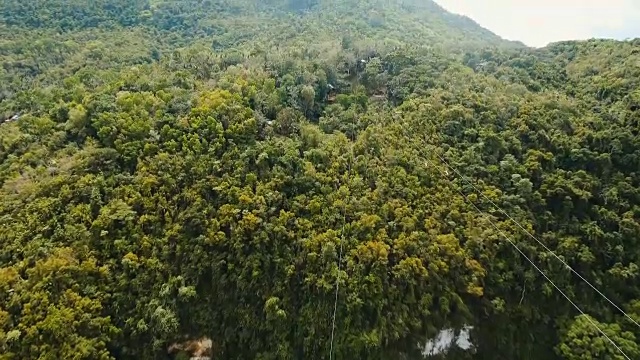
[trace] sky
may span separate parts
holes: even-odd
[[[627,38],[633,38],[640,37],[640,0],[454,0],[434,0],[450,12],[468,16],[487,29],[508,40],[518,40],[529,46],[538,47],[544,46],[551,42],[566,40],[581,40],[593,38],[613,38],[623,40]]]

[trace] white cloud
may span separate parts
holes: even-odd
[[[543,46],[551,42],[564,40],[587,39],[594,37],[640,37],[640,0],[479,0],[434,0],[449,11],[467,16],[473,19],[481,25],[506,39],[521,41],[530,46]]]

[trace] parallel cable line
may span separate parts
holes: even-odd
[[[559,261],[574,274],[583,281],[599,295],[615,308],[629,320],[639,328],[640,328],[640,324],[629,315],[619,306],[603,293],[595,286],[584,277],[553,251],[540,240],[530,232],[516,220],[493,201],[487,196],[474,184],[465,177],[455,168],[447,162],[445,158],[434,151],[434,153],[440,160],[444,164],[466,183],[472,187],[474,191],[487,201],[500,212],[514,223],[525,233],[534,240],[555,258]],[[425,143],[428,143],[426,138],[422,137]]]
[[[614,307],[628,319],[638,327],[640,328],[640,324],[629,315],[616,304],[573,268],[559,256],[541,241],[532,234],[523,226],[510,215],[496,204],[481,191],[471,182],[464,177],[459,171],[452,166],[440,155],[434,152],[439,159],[443,163],[469,185],[486,200],[500,212],[513,222],[530,237],[533,239],[547,251],[550,253],[574,274],[588,285],[597,293]]]
[[[484,217],[519,253],[543,276],[566,300],[587,319],[587,321],[617,349],[627,360],[631,360],[630,358],[585,312],[563,291],[532,261],[498,226],[494,223],[488,215],[481,210],[471,201],[468,198],[461,190],[457,189],[456,190],[468,203],[472,205],[477,212]],[[435,166],[431,165],[439,171],[442,176],[446,179],[445,174]],[[432,163],[426,158],[425,158],[430,165]]]
[[[490,217],[471,201],[468,198],[460,189],[455,189],[465,200],[467,202],[472,205],[474,209],[488,221],[498,232],[502,236],[554,287],[580,314],[584,316],[591,325],[610,343],[623,355],[626,360],[632,360],[584,311],[541,270],[496,224],[492,221]],[[427,163],[438,171],[445,180],[451,183],[447,178],[447,174],[446,174],[431,162],[424,152],[420,151],[418,147],[413,148],[425,159]],[[452,167],[442,158],[437,154],[436,154],[440,159],[442,161],[460,177],[464,179],[464,178],[457,170]],[[496,207],[500,208],[483,194],[482,195]],[[506,215],[514,222],[517,223],[513,218],[501,210]],[[564,264],[571,269],[571,267],[563,261]],[[478,191],[476,187],[471,184],[477,192]],[[530,233],[526,232],[531,236],[534,237]],[[405,138],[410,139],[405,135],[404,133]],[[526,231],[521,225],[519,226]]]

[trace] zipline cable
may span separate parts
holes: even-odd
[[[538,272],[590,323],[597,331],[623,355],[626,360],[631,360],[629,356],[592,320],[590,316],[585,313],[581,308],[544,273],[514,242],[494,223],[488,215],[479,208],[476,204],[469,200],[467,196],[461,190],[456,188],[455,190],[481,215],[497,230],[499,234],[505,238]],[[451,183],[444,172],[432,163],[429,159],[418,147],[413,147],[426,161],[428,165],[436,169],[442,176],[445,180]],[[455,172],[459,177],[464,178],[460,173],[453,168],[437,154],[435,155]],[[404,138],[409,139],[405,133]],[[509,216],[509,217],[514,223],[515,221]],[[566,266],[570,268],[567,264]]]
[[[631,360],[629,356],[596,324],[581,308],[544,273],[527,255],[493,222],[489,216],[480,209],[471,201],[468,198],[461,190],[457,189],[456,190],[467,202],[473,206],[476,211],[484,217],[532,266],[578,311],[585,317],[589,323],[599,331],[627,360]],[[433,167],[438,170],[443,177],[447,180],[444,173],[434,165],[425,156],[426,161]]]
[[[332,320],[332,326],[330,342],[330,353],[329,360],[333,360],[333,352],[335,333],[336,323],[336,319],[338,303],[339,285],[341,268],[342,262],[343,250],[343,246],[345,238],[346,216],[346,208],[347,204],[346,199],[343,206],[343,218],[341,232],[340,237],[340,241],[338,263],[338,270],[336,278],[335,293],[334,306]],[[350,154],[350,158],[348,163],[347,178],[347,185],[351,177],[351,169],[353,158],[353,143],[351,143]]]
[[[439,159],[443,163],[469,185],[486,200],[500,212],[513,222],[530,237],[534,240],[572,272],[593,289],[597,293],[614,307],[628,319],[638,327],[640,328],[640,324],[629,315],[599,290],[590,282],[568,264],[559,256],[536,237],[510,215],[496,204],[482,192],[471,182],[464,177],[459,171],[452,166],[440,155],[434,152]]]
[[[519,252],[565,299],[610,343],[628,360],[632,360],[576,303],[537,266],[490,218],[489,215],[484,212],[463,193],[459,188],[455,190],[482,216]],[[598,293],[639,327],[640,325],[628,315],[594,286],[572,268],[564,261],[514,219],[492,201],[485,195],[479,191],[477,187],[465,178],[442,157],[436,153],[436,155],[442,163],[455,172],[457,176],[473,187],[476,192],[480,192],[482,197],[488,201],[502,213],[515,223],[532,238],[550,252],[576,275],[577,275]],[[333,360],[333,347],[335,335],[335,327],[338,301],[339,285],[344,239],[344,232],[346,224],[346,202],[343,208],[343,223],[341,231],[341,235],[338,264],[338,272],[336,280],[336,288],[332,321],[332,326],[330,348],[330,355],[329,359]],[[450,182],[443,171],[436,166],[420,151],[418,151],[426,160],[428,164],[436,169],[442,175],[444,179]],[[348,167],[348,179],[350,178],[351,172],[351,162],[349,162]],[[351,148],[351,161],[353,161],[353,145]]]

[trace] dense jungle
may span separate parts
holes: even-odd
[[[640,83],[640,40],[566,41],[535,49],[501,38],[465,17],[449,13],[430,0],[1,0],[0,9],[0,360],[114,359],[187,359],[193,355],[172,345],[200,338],[210,339],[210,359],[290,359],[613,360],[640,359]],[[435,355],[424,350],[427,343],[447,328],[458,334],[467,329],[471,345],[464,349],[454,345]]]

